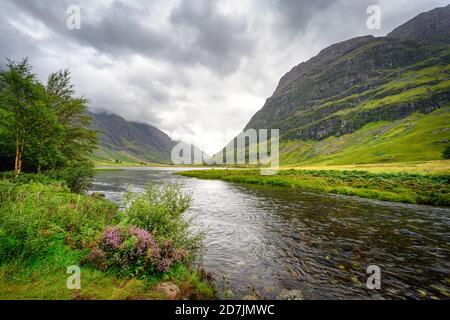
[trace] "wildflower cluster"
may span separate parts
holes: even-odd
[[[114,226],[106,229],[101,236],[97,246],[91,250],[91,252],[84,261],[103,269],[114,268],[119,270],[123,273],[134,276],[155,273],[163,273],[168,271],[172,265],[179,263],[186,262],[187,258],[186,250],[180,248],[176,248],[171,240],[163,239],[157,242],[149,231],[133,226],[122,227]]]

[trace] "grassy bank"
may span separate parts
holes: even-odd
[[[293,169],[300,170],[326,170],[349,171],[365,171],[373,173],[404,173],[427,174],[450,174],[450,160],[435,160],[431,161],[424,161],[389,163],[363,164],[337,165],[307,165],[295,166],[297,165],[281,167],[285,170]]]
[[[241,183],[298,188],[302,190],[315,192],[341,194],[381,200],[417,204],[423,204],[441,206],[450,206],[450,174],[426,174],[404,173],[371,173],[366,171],[348,170],[292,170],[281,170],[277,175],[269,176],[261,176],[259,170],[214,170],[181,172],[177,173],[184,176],[205,179],[213,179]]]
[[[177,298],[201,299],[214,297],[214,290],[191,266],[198,235],[192,235],[185,230],[187,226],[179,219],[189,202],[189,197],[179,193],[177,187],[150,187],[142,196],[130,195],[128,200],[130,205],[126,213],[118,210],[117,206],[105,199],[73,193],[62,183],[48,179],[30,177],[18,181],[0,180],[0,299],[166,299],[165,292],[157,289],[160,282],[172,282],[181,289]],[[68,266],[79,265],[81,272],[81,289],[72,290],[67,288],[66,282],[70,274],[66,273]]]

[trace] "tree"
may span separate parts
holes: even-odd
[[[39,132],[35,128],[45,122],[41,114],[42,102],[42,98],[45,92],[43,87],[37,80],[35,75],[31,73],[31,67],[27,59],[24,59],[18,63],[8,60],[7,66],[7,70],[0,74],[0,107],[2,110],[2,119],[1,123],[4,136],[11,138],[14,142],[15,152],[14,169],[17,176],[21,173],[23,166],[23,155],[33,139],[32,135]]]
[[[50,106],[55,113],[62,128],[63,133],[61,151],[67,161],[84,161],[88,155],[92,153],[97,144],[97,136],[95,131],[89,129],[92,119],[87,114],[87,105],[88,101],[83,97],[74,97],[75,92],[71,83],[70,72],[67,70],[61,70],[50,75],[47,82],[46,89],[47,98]]]
[[[96,132],[88,128],[92,119],[87,114],[87,100],[83,97],[76,97],[68,70],[62,70],[51,74],[45,86],[40,83],[32,72],[29,60],[25,59],[18,63],[7,60],[6,70],[0,72],[0,170],[12,170],[12,162],[17,177],[24,169],[29,172],[41,172],[61,180],[65,180],[70,188],[77,192],[83,191],[89,183],[93,174],[93,163],[89,160],[89,156],[96,146],[97,142]]]

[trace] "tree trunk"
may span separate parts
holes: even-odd
[[[22,157],[23,149],[20,143],[18,136],[16,139],[16,148],[15,167],[15,171],[16,177],[20,175],[22,168]]]

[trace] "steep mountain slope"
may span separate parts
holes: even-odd
[[[100,145],[94,156],[95,160],[141,162],[164,163],[170,163],[171,151],[172,147],[176,144],[168,135],[155,127],[145,124],[130,122],[119,116],[114,114],[98,113],[88,113],[93,118],[92,129],[99,131]]]
[[[439,42],[447,44],[450,44],[450,6],[442,8],[437,8],[425,13],[420,14],[406,23],[397,28],[387,35],[391,38],[427,42]]]
[[[450,115],[449,111],[450,89],[450,5],[422,14],[396,29],[386,37],[377,38],[370,36],[356,38],[333,45],[323,50],[314,58],[295,67],[283,77],[273,95],[266,102],[262,109],[253,116],[246,128],[279,128],[282,139],[282,158],[285,164],[322,162],[343,163],[367,163],[381,161],[404,161],[440,159],[450,140]],[[409,143],[408,130],[399,130],[404,123],[416,123],[420,120],[421,126],[427,127],[429,131],[420,131],[417,148],[398,157],[396,143]],[[383,143],[373,145],[371,156],[366,153],[366,145],[386,134],[386,142],[392,144],[392,148],[382,148]],[[441,121],[435,122],[434,114],[438,114]],[[381,133],[370,130],[379,126]],[[350,150],[356,154],[350,157],[346,153]],[[364,134],[367,139],[356,139]],[[433,136],[432,132],[440,133]]]

